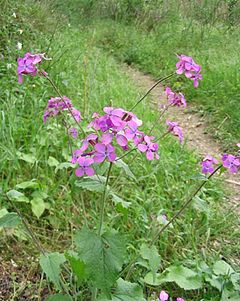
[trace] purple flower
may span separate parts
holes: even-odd
[[[181,93],[174,93],[168,86],[165,91],[166,94],[170,105],[179,106],[179,107],[181,106],[186,107],[187,103],[186,104],[186,100],[183,94]]]
[[[222,157],[222,162],[223,166],[229,170],[230,172],[234,174],[238,172],[238,169],[240,169],[240,157],[237,157],[233,155],[229,154],[223,154]]]
[[[78,136],[78,132],[76,128],[73,127],[69,129],[68,132],[75,140]]]
[[[166,123],[169,127],[168,131],[172,133],[174,136],[178,136],[178,137],[180,141],[180,143],[183,143],[184,136],[183,135],[182,129],[178,124],[177,122],[167,121]]]
[[[101,163],[107,158],[109,162],[113,162],[116,158],[115,148],[110,144],[106,145],[101,143],[97,143],[94,148],[95,148],[95,153],[93,158],[96,163]]]
[[[95,173],[93,168],[91,167],[90,167],[94,162],[94,160],[92,158],[80,157],[77,161],[80,167],[75,170],[75,173],[77,177],[80,177],[86,174],[88,176],[93,176],[94,174]]]
[[[80,156],[82,156],[84,152],[88,149],[89,145],[89,144],[93,146],[97,143],[98,139],[98,136],[95,134],[90,134],[83,140],[82,141],[82,146],[78,149],[74,151],[73,156],[71,162],[71,163],[75,164]],[[92,154],[88,152],[87,155],[91,155]]]
[[[202,80],[202,75],[200,74],[201,70],[201,66],[195,63],[193,59],[191,57],[184,55],[177,56],[179,60],[176,65],[177,70],[176,72],[177,74],[181,74],[185,73],[185,75],[188,79],[189,78],[194,81],[194,87],[197,88],[198,86],[198,80]]]
[[[122,118],[125,112],[123,109],[117,108],[117,109],[110,107],[105,107],[103,110],[107,115],[114,126],[118,127],[122,125],[123,123],[123,122]]]
[[[207,155],[203,160],[201,163],[202,169],[202,173],[207,174],[207,173],[211,173],[215,170],[214,165],[218,164],[218,162],[214,157]]]
[[[36,66],[37,64],[41,63],[42,59],[45,59],[44,54],[36,54],[26,53],[23,58],[18,58],[17,62],[18,64],[17,70],[18,76],[18,80],[19,84],[22,84],[23,80],[23,74],[29,74],[36,77],[38,70]]]
[[[178,297],[176,301],[185,301],[183,298],[179,297]]]
[[[162,301],[167,301],[169,297],[169,296],[165,291],[161,291],[159,296],[159,300]]]
[[[152,141],[154,138],[155,137],[145,135],[147,136],[144,136],[144,141],[142,141],[146,143],[139,143],[138,146],[137,146],[140,152],[146,153],[146,158],[149,160],[153,160],[154,158],[155,157],[158,161],[159,157],[159,156],[157,152],[158,150],[158,144],[156,143],[152,143]]]

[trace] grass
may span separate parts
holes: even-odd
[[[93,31],[80,26],[65,26],[57,29],[45,5],[29,1],[5,2],[8,6],[5,14],[7,21],[15,30],[10,42],[6,42],[11,31],[7,27],[1,40],[6,58],[1,66],[1,80],[4,88],[1,92],[0,115],[1,113],[0,154],[1,185],[4,192],[14,188],[21,182],[33,180],[40,185],[36,188],[29,188],[22,190],[29,199],[33,198],[32,193],[36,191],[47,194],[44,200],[46,208],[40,219],[33,216],[30,203],[15,203],[29,222],[46,249],[62,251],[63,247],[72,247],[72,236],[76,229],[81,228],[85,219],[92,228],[98,221],[100,195],[95,192],[83,191],[75,185],[76,178],[72,170],[63,168],[56,171],[56,167],[49,160],[50,156],[61,162],[68,162],[70,152],[67,138],[60,126],[53,121],[43,124],[43,111],[49,98],[56,95],[43,78],[24,78],[24,84],[19,87],[15,72],[16,58],[28,51],[38,52],[48,50],[47,55],[53,59],[43,65],[61,89],[62,93],[72,99],[76,107],[83,111],[85,102],[85,118],[89,119],[93,111],[101,112],[103,106],[111,103],[115,106],[130,108],[144,91],[137,90],[133,81],[124,74],[119,63],[105,51],[98,48],[97,38],[98,28]],[[158,226],[157,217],[163,213],[170,217],[180,207],[184,200],[199,183],[199,159],[196,155],[180,145],[175,139],[169,136],[160,143],[161,160],[157,162],[147,162],[144,156],[139,156],[132,162],[132,156],[126,159],[136,179],[131,179],[120,169],[114,166],[114,172],[109,181],[115,193],[131,205],[127,209],[109,199],[107,205],[107,224],[127,234],[129,238],[128,251],[130,258],[135,254],[147,236],[150,242]],[[168,232],[159,239],[157,246],[162,259],[162,269],[176,262],[195,267],[203,260],[211,264],[221,255],[236,264],[238,248],[236,222],[235,214],[224,205],[224,192],[218,180],[214,180],[198,195],[193,204]],[[28,251],[33,255],[38,253],[32,250],[32,242],[21,227],[12,234],[1,236],[0,242],[2,251],[6,260],[11,258],[11,249],[17,241],[19,249],[27,249],[26,253],[21,254],[22,258],[13,257],[21,264],[25,261],[31,268],[31,263],[27,262]],[[153,118],[157,113],[150,109],[149,98],[134,112],[145,122],[145,131],[149,128]],[[210,298],[218,293],[214,288],[208,288],[207,296],[204,290],[185,292],[187,300],[205,297]],[[131,280],[139,282],[143,274],[136,268]],[[0,207],[13,211],[11,205],[2,197]],[[23,49],[19,52],[15,46],[18,41],[23,42]],[[24,37],[16,33],[24,26]],[[173,286],[177,293],[183,293],[179,287]],[[25,20],[31,16],[32,23],[26,24]],[[159,128],[154,135],[158,135],[164,128]],[[11,16],[16,9],[17,19]],[[165,289],[174,288],[169,283]],[[44,15],[45,24],[40,23]],[[12,67],[6,67],[10,62]],[[44,33],[40,34],[44,26]]]

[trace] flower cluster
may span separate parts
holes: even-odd
[[[48,101],[48,104],[45,110],[43,120],[44,118],[44,123],[46,123],[47,119],[51,117],[54,117],[58,115],[63,111],[65,111],[72,115],[72,116],[78,124],[81,120],[82,119],[80,111],[77,110],[72,104],[71,100],[65,96],[61,97],[63,98],[58,97],[52,98]],[[72,127],[69,131],[72,135],[73,137],[77,137],[77,129],[73,128]]]
[[[181,93],[176,93],[172,91],[168,86],[165,90],[165,92],[167,96],[168,102],[169,100],[169,105],[177,106],[179,107],[181,106],[186,107],[187,105],[186,100],[183,94]]]
[[[79,167],[76,171],[76,176],[81,176],[85,174],[89,175],[93,174],[92,170],[88,170],[93,163],[99,164],[105,161],[112,162],[117,160],[116,147],[118,147],[125,151],[129,150],[129,143],[132,143],[133,147],[141,152],[145,153],[148,160],[159,159],[158,150],[158,144],[153,142],[155,138],[152,136],[148,136],[138,129],[142,125],[142,121],[137,118],[138,117],[131,112],[127,112],[121,108],[105,107],[104,108],[105,115],[101,116],[95,112],[92,117],[93,119],[87,127],[95,131],[88,135],[81,143],[81,147],[74,152],[72,159],[72,163],[78,163]],[[87,161],[82,159],[83,158],[91,159]]]
[[[223,154],[221,158],[222,164],[223,167],[229,170],[230,173],[236,174],[240,168],[240,157],[239,155],[235,156],[231,154]],[[215,168],[213,166],[218,164],[218,160],[213,157],[209,155],[207,155],[203,160],[201,163],[202,169],[202,173],[204,173],[205,174],[214,172]]]
[[[28,74],[34,76],[36,76],[38,72],[38,69],[36,65],[41,63],[43,59],[46,59],[44,55],[45,54],[36,54],[26,53],[23,58],[18,58],[17,62],[18,64],[17,70],[18,76],[18,81],[21,85],[23,81],[23,74]]]
[[[169,294],[164,291],[161,291],[159,295],[159,298],[156,300],[151,300],[154,301],[168,301],[169,299]],[[177,300],[175,301],[185,301],[183,298],[179,297],[175,299]]]
[[[182,74],[184,73],[186,77],[192,80],[193,80],[194,86],[196,89],[199,85],[198,80],[202,80],[202,75],[200,74],[201,70],[201,66],[195,63],[193,59],[191,57],[184,55],[179,55],[177,56],[179,60],[176,65],[177,70],[176,73],[178,74]]]
[[[168,131],[172,133],[173,135],[178,137],[181,144],[182,142],[183,144],[184,137],[182,129],[178,124],[177,122],[167,121],[166,123],[168,126]]]

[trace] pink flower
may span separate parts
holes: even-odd
[[[223,166],[229,170],[231,174],[232,172],[233,174],[237,173],[239,168],[240,168],[240,157],[237,157],[233,155],[229,154],[223,154],[222,157],[222,162]]]
[[[99,143],[97,143],[94,148],[95,148],[95,153],[93,158],[95,163],[101,163],[107,158],[109,162],[113,162],[116,158],[115,148],[110,144],[106,145]]]
[[[184,55],[177,56],[179,60],[176,65],[177,70],[176,73],[178,74],[182,74],[184,73],[187,78],[189,78],[194,81],[194,87],[197,88],[198,86],[198,80],[202,80],[202,75],[200,74],[201,70],[201,66],[195,63],[193,59],[191,57]]]
[[[203,160],[201,163],[202,169],[202,173],[206,174],[208,173],[212,173],[215,169],[214,170],[214,165],[218,164],[218,162],[214,157],[207,155]]]
[[[183,94],[181,93],[174,93],[168,86],[165,91],[166,94],[170,105],[179,106],[179,107],[181,106],[186,107],[187,103],[186,104],[186,100]]]
[[[36,77],[38,70],[36,66],[37,64],[41,63],[42,59],[45,59],[44,54],[36,54],[26,53],[23,58],[18,58],[17,62],[18,64],[17,70],[18,76],[18,81],[21,85],[23,81],[23,74],[29,74]]]
[[[158,144],[156,143],[152,143],[152,141],[150,141],[154,139],[154,137],[145,135],[147,136],[144,136],[144,141],[142,141],[146,143],[139,143],[138,146],[137,146],[140,152],[146,153],[146,158],[149,160],[153,160],[154,158],[154,157],[158,160],[160,158],[157,152],[158,150]]]
[[[180,143],[183,143],[184,136],[183,135],[182,129],[178,124],[177,122],[167,121],[166,123],[169,127],[168,131],[171,132],[174,136],[178,136]]]
[[[77,161],[80,166],[80,167],[75,170],[75,173],[77,177],[80,177],[86,174],[88,176],[93,176],[95,172],[94,173],[94,169],[90,167],[94,162],[94,160],[92,158],[80,157]]]
[[[186,301],[182,298],[178,297],[177,300],[178,301]]]
[[[78,132],[76,128],[73,127],[69,129],[68,132],[75,140],[78,136]]]
[[[122,118],[125,112],[124,111],[124,110],[119,108],[117,109],[110,107],[105,107],[103,110],[103,111],[108,114],[107,115],[111,121],[114,126],[118,127],[122,125],[123,123]]]
[[[161,291],[159,297],[160,301],[167,301],[169,297],[169,296],[165,291]]]

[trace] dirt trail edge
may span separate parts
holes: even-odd
[[[196,112],[196,107],[195,107],[189,103],[186,109],[173,108],[168,112],[168,116],[170,120],[176,121],[180,124],[183,129],[186,139],[188,147],[203,157],[208,154],[213,156],[222,153],[221,147],[207,132],[207,126],[204,121]],[[229,193],[227,197],[230,207],[237,212],[240,217],[240,174],[234,175],[226,172],[223,179]],[[152,86],[156,83],[151,77],[134,68],[124,65],[122,70],[131,78],[132,78],[136,86],[140,88],[141,90],[146,91]],[[154,103],[164,103],[163,101],[166,97],[163,86],[159,85],[151,92],[151,97]]]

